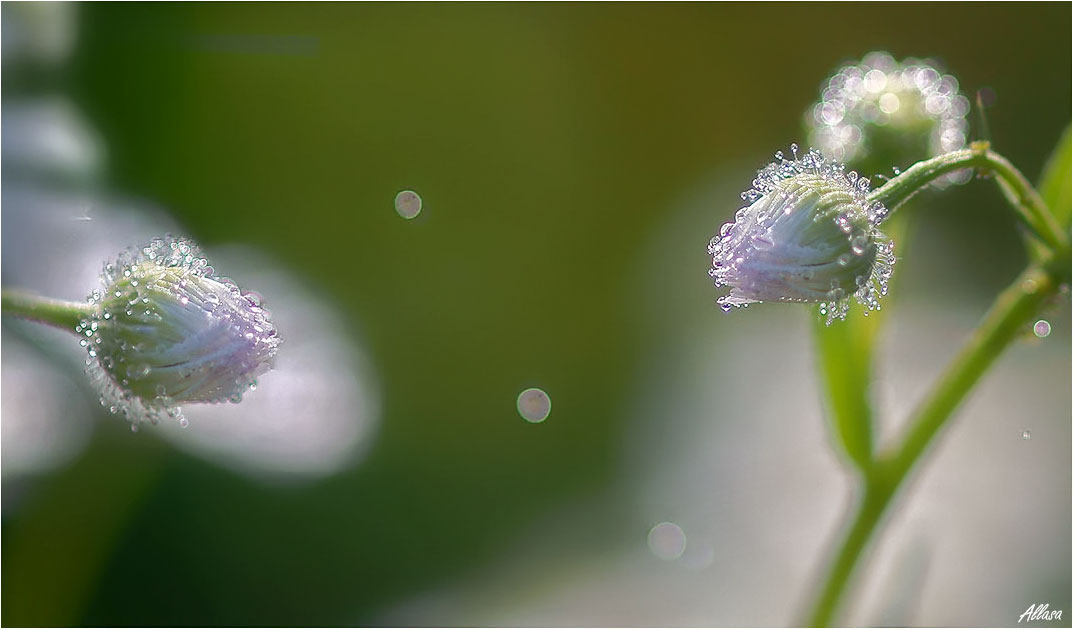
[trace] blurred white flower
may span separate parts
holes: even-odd
[[[340,323],[331,304],[284,268],[251,249],[219,257],[230,275],[269,294],[275,324],[294,331],[274,370],[260,380],[264,387],[247,394],[243,405],[196,405],[186,410],[192,426],[183,430],[174,422],[155,429],[183,449],[256,477],[311,478],[331,474],[356,461],[368,446],[379,420],[379,400],[375,372],[361,348],[352,322]],[[180,232],[173,218],[143,201],[101,195],[98,184],[105,144],[65,98],[56,96],[12,103],[5,100],[2,115],[2,156],[4,162],[2,256],[3,285],[67,300],[82,300],[99,281],[100,264],[133,243],[148,242],[159,234]],[[3,416],[4,478],[61,465],[82,446],[91,428],[89,414],[99,407],[80,372],[87,356],[67,332],[14,322],[3,327]],[[3,60],[5,69],[24,63],[63,63],[76,35],[75,5],[70,3],[3,3]],[[191,316],[174,302],[163,309],[185,321]],[[197,398],[212,397],[208,389],[184,394]],[[19,336],[49,349],[47,357]],[[141,394],[155,394],[157,382]]]
[[[3,419],[2,426],[2,473],[4,477],[40,473],[67,462],[81,450],[91,432],[91,407],[87,405],[79,387],[67,373],[59,369],[31,345],[15,336],[4,334],[0,371]],[[69,342],[71,335],[48,329],[47,336]]]
[[[78,4],[71,2],[12,2],[2,4],[2,38],[0,38],[3,62],[5,67],[18,62],[32,62],[48,64],[58,64],[65,61],[73,48],[77,34],[77,18]]]
[[[231,276],[272,296],[272,318],[286,335],[286,344],[277,356],[275,368],[258,379],[258,387],[245,395],[242,405],[198,405],[185,408],[191,426],[183,430],[171,422],[161,426],[161,433],[182,448],[244,473],[271,476],[312,477],[330,474],[358,459],[370,445],[379,422],[380,406],[376,373],[366,353],[353,340],[354,324],[345,324],[313,287],[282,271],[279,266],[249,247],[235,247],[214,250],[213,259],[228,269]]]
[[[281,266],[248,249],[237,253],[224,250],[213,257],[232,277],[271,296],[273,321],[284,330],[293,330],[273,372],[261,378],[262,388],[247,394],[243,405],[196,405],[185,409],[192,426],[184,430],[174,423],[161,424],[155,430],[185,450],[257,478],[314,478],[332,473],[356,462],[369,444],[379,420],[379,395],[375,372],[360,345],[353,325],[342,325],[322,294],[312,290]],[[2,263],[4,285],[70,300],[81,300],[98,281],[99,264],[133,242],[148,242],[157,234],[180,231],[172,218],[143,202],[51,190],[13,178],[0,189],[3,204]],[[4,457],[20,464],[3,468],[8,476],[59,465],[85,441],[86,416],[100,407],[80,374],[86,354],[67,333],[45,328],[41,333],[53,356],[47,358],[28,346],[25,351],[40,357],[33,364],[40,397],[75,405],[80,413],[66,413],[44,405],[34,408],[12,402],[15,389],[5,390],[3,409],[5,427],[35,425],[35,438],[4,428]],[[4,381],[10,383],[22,360],[13,364],[5,348]],[[65,383],[62,396],[48,393],[56,383]],[[18,342],[5,325],[4,343]]]
[[[822,86],[819,101],[806,112],[805,119],[809,142],[833,159],[855,165],[874,157],[903,165],[965,147],[969,130],[966,118],[970,110],[970,101],[959,92],[959,83],[953,75],[943,74],[936,62],[911,58],[898,62],[887,52],[871,52],[858,63],[846,65],[834,73]],[[962,171],[945,176],[940,182],[953,183],[968,180],[968,172]]]
[[[358,343],[353,325],[344,325],[321,294],[254,249],[224,249],[212,251],[212,259],[244,286],[255,286],[271,299],[272,321],[287,334],[285,349],[278,355],[275,369],[259,379],[259,388],[246,394],[241,405],[190,405],[183,410],[191,425],[184,429],[176,423],[165,423],[153,429],[185,450],[257,478],[313,478],[331,474],[357,461],[372,440],[380,417],[379,391],[374,368]],[[87,198],[21,187],[4,187],[3,261],[4,284],[32,288],[40,293],[76,299],[97,281],[98,263],[120,249],[123,241],[149,240],[153,234],[177,230],[171,219],[146,207],[116,200],[93,200],[92,220],[75,220]],[[55,342],[58,354],[67,357],[66,375],[82,368],[85,354],[69,334],[48,330],[65,336]],[[4,422],[19,422],[20,406],[9,409],[5,401]],[[99,407],[89,392],[79,395],[86,410]],[[17,437],[4,443],[5,452],[23,450]],[[53,433],[52,449],[69,449],[61,435]],[[62,372],[43,382],[72,380]],[[40,362],[44,370],[56,370],[49,362]]]
[[[43,181],[60,185],[69,183],[86,184],[100,177],[103,165],[103,146],[99,137],[87,123],[75,106],[63,97],[50,96],[4,103],[0,117],[2,124],[2,152],[6,179],[13,177]]]

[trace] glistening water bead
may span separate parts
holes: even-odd
[[[402,217],[409,220],[418,216],[422,209],[422,201],[420,197],[416,192],[409,190],[403,190],[396,195],[394,203],[397,213]]]
[[[1046,320],[1041,319],[1036,322],[1033,327],[1034,334],[1039,338],[1044,338],[1050,335],[1051,331],[1051,324]]]
[[[648,545],[652,553],[659,558],[665,560],[675,560],[681,557],[686,547],[686,535],[680,526],[671,522],[663,522],[654,526],[650,531],[647,538]]]
[[[551,407],[550,397],[542,390],[538,388],[529,388],[520,393],[517,399],[517,409],[522,418],[532,423],[539,423],[544,421],[549,416]]]

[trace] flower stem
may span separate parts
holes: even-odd
[[[0,309],[3,313],[20,317],[73,332],[81,320],[87,318],[92,314],[89,304],[51,299],[20,291],[8,290],[3,290],[0,296]]]
[[[1041,263],[1031,265],[999,295],[982,322],[911,419],[910,428],[899,446],[878,456],[873,467],[866,473],[864,494],[855,519],[847,533],[815,603],[807,625],[816,627],[829,625],[838,609],[841,597],[863,551],[891,500],[908,473],[966,395],[992,363],[1035,315],[1043,302],[1057,292],[1062,283],[1070,281],[1070,255],[1068,249],[1064,254],[1051,256]]]
[[[854,520],[847,532],[810,613],[805,627],[825,627],[830,625],[845,589],[854,570],[861,553],[869,540],[892,495],[891,489],[867,477],[865,484],[865,491]]]
[[[929,183],[938,177],[951,172],[968,168],[974,168],[994,174],[998,184],[1024,224],[1045,244],[1055,253],[1060,254],[1070,252],[1070,240],[1060,224],[1048,209],[1042,198],[1021,172],[1001,155],[989,149],[988,143],[979,142],[968,149],[950,152],[918,163],[870,193],[869,200],[883,202],[889,211],[893,211]]]

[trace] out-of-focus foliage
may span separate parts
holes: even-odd
[[[778,335],[767,336],[757,322],[805,321],[796,306],[760,305],[768,319],[719,312],[706,274],[705,242],[739,207],[738,193],[773,151],[800,139],[800,114],[829,70],[870,50],[941,59],[967,90],[988,85],[998,97],[988,116],[995,146],[1027,173],[1037,173],[1070,116],[1069,5],[419,4],[99,4],[79,5],[76,39],[63,69],[5,72],[4,103],[58,89],[75,103],[106,149],[108,175],[99,186],[164,208],[206,250],[238,242],[265,252],[334,310],[340,329],[363,339],[381,407],[378,429],[363,451],[329,476],[298,480],[250,475],[172,447],[151,429],[132,435],[126,425],[86,402],[98,417],[87,447],[64,467],[4,483],[3,623],[7,625],[343,625],[375,623],[405,603],[507,561],[520,542],[539,538],[550,519],[569,513],[544,561],[566,567],[582,548],[611,557],[625,549],[644,553],[651,526],[677,517],[667,497],[709,497],[699,520],[735,534],[735,552],[680,580],[714,593],[766,553],[816,558],[819,540],[783,537],[769,546],[749,536],[801,519],[826,532],[834,512],[814,508],[795,471],[832,457],[829,451],[800,449],[757,469],[770,427],[759,415],[780,408],[779,424],[807,423],[766,390],[755,408],[725,413],[710,395],[701,433],[683,431],[677,399],[712,391],[730,373],[741,390],[758,379],[738,372],[743,358],[720,353],[724,342],[772,360],[745,365],[774,380],[814,378],[810,372],[784,373]],[[957,195],[922,195],[921,236],[895,269],[916,278],[901,294],[964,296],[971,306],[983,303],[1018,270],[1024,256],[994,187],[969,184]],[[657,439],[699,435],[721,440],[691,446],[722,459],[697,475],[673,475],[686,450],[669,449],[659,467],[651,463]],[[502,597],[482,590],[455,619],[469,625],[478,606],[541,596],[522,571],[498,583]],[[791,620],[796,593],[766,591],[769,579],[753,575],[749,608],[772,606],[771,624]],[[518,393],[533,386],[548,392],[553,408],[545,422],[530,424],[516,410]],[[683,200],[699,189],[727,191],[696,215],[682,214]],[[421,195],[421,215],[405,221],[392,204],[402,189]],[[654,300],[639,278],[667,263],[660,285],[675,299]],[[684,344],[719,367],[696,374],[678,362]],[[662,473],[704,486],[692,494],[663,492]],[[1070,595],[1068,574],[1035,573],[1043,588]],[[655,238],[692,221],[674,245],[649,258]],[[665,509],[639,528],[625,517],[640,503]],[[795,491],[800,509],[775,513],[773,493]],[[693,623],[751,622],[716,610]],[[658,592],[623,600],[655,611]],[[4,250],[17,241],[5,202]],[[678,338],[699,324],[713,336]],[[654,399],[637,415],[639,391]],[[431,613],[414,621],[434,625],[444,618]],[[596,603],[600,591],[577,590]]]
[[[1064,227],[1069,227],[1071,223],[1071,212],[1072,194],[1071,129],[1069,125],[1060,139],[1046,165],[1039,185],[1039,189],[1043,198],[1052,212]]]

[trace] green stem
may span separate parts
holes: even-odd
[[[1020,333],[1024,325],[1037,314],[1043,302],[1057,292],[1061,284],[1069,281],[1070,260],[1068,255],[1065,259],[1052,258],[1039,265],[1030,266],[999,296],[980,327],[955,359],[946,374],[915,414],[915,419],[901,447],[885,456],[882,460],[886,467],[884,471],[891,480],[896,482],[903,477],[965,395],[1010,342]]]
[[[1069,282],[1070,255],[1068,250],[1062,255],[1049,257],[1043,263],[1031,265],[998,297],[981,324],[915,413],[906,436],[898,447],[877,457],[874,465],[866,475],[865,492],[855,518],[832,565],[809,618],[808,626],[829,626],[838,608],[841,597],[863,551],[891,500],[908,473],[966,395],[992,363],[1035,315],[1043,302],[1056,293],[1062,283]]]
[[[847,584],[855,568],[859,558],[884,512],[892,494],[893,490],[876,480],[866,477],[865,491],[858,508],[857,513],[841,544],[838,554],[829,569],[828,574],[807,621],[805,625],[809,627],[825,627],[830,625]]]
[[[890,213],[928,184],[944,174],[969,168],[979,169],[994,174],[998,184],[1024,224],[1056,254],[1070,253],[1070,239],[1038,193],[1022,173],[1001,155],[989,149],[987,143],[975,143],[972,148],[948,153],[917,163],[869,194],[869,201],[882,201]]]
[[[73,332],[81,320],[88,318],[92,312],[91,307],[86,303],[71,302],[47,298],[20,291],[4,290],[0,296],[0,309],[3,313],[20,317]]]

